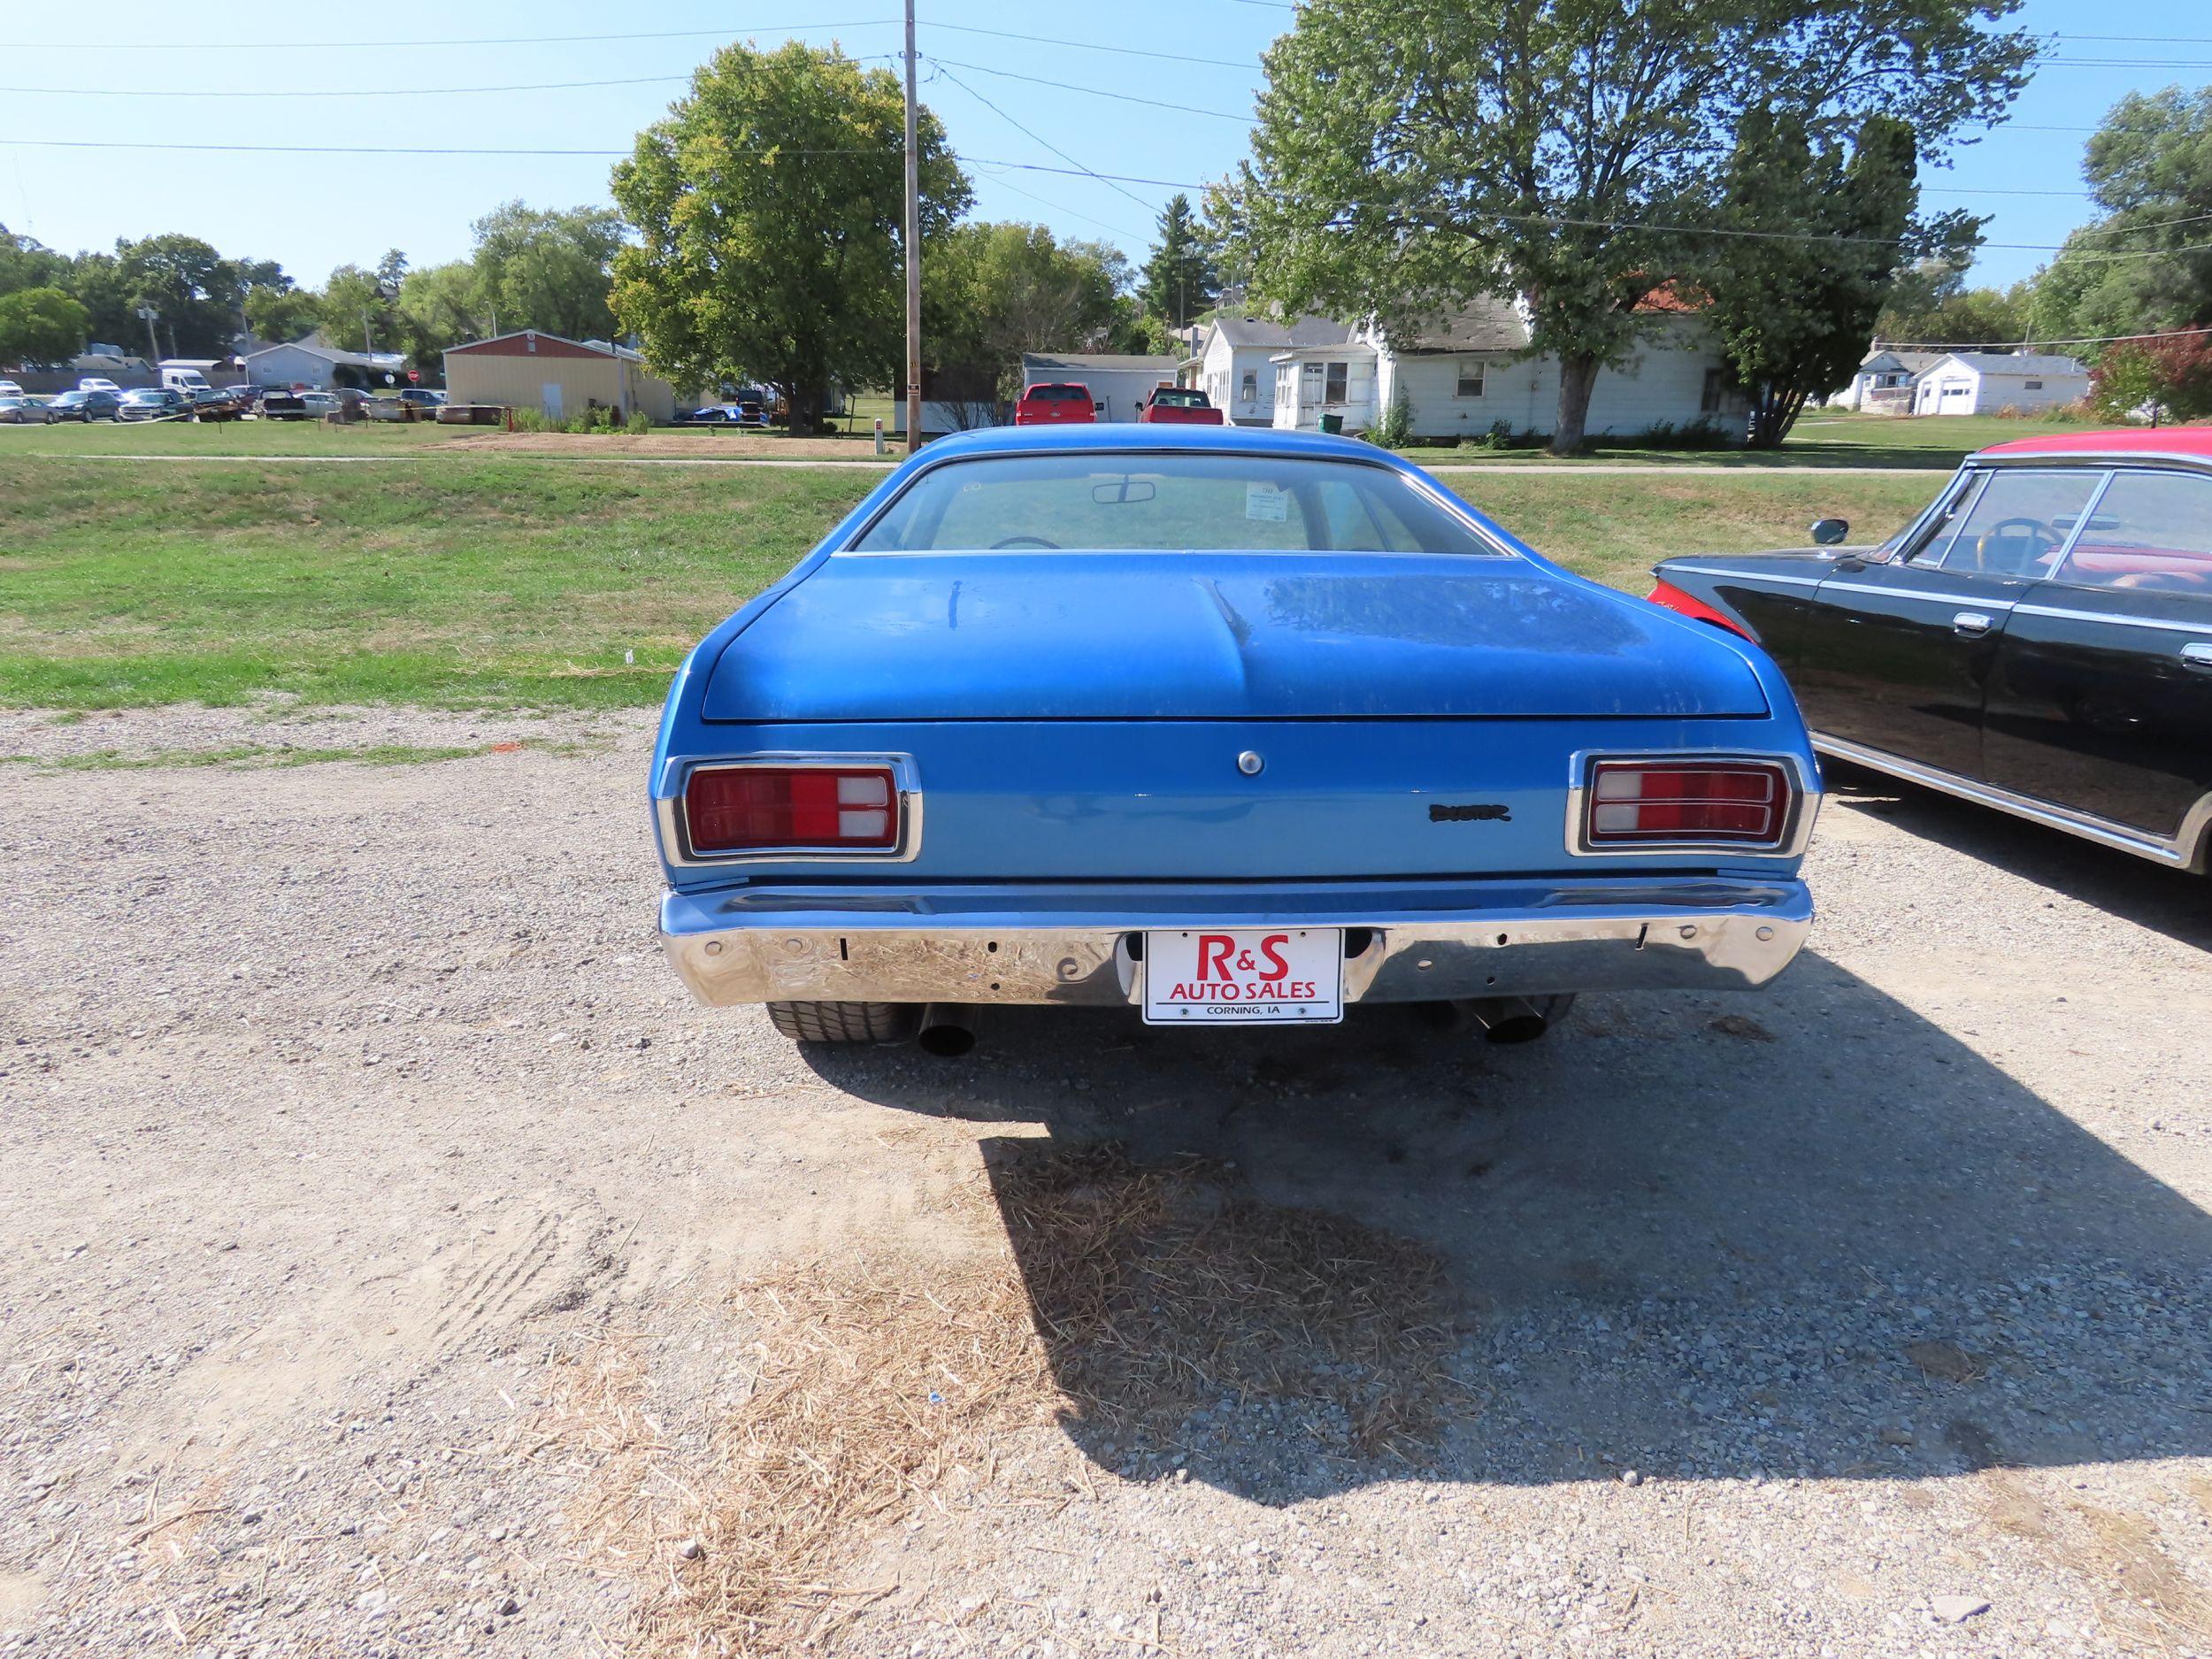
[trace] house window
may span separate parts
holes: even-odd
[[[1479,360],[1463,360],[1458,364],[1455,396],[1459,398],[1480,398],[1484,394],[1485,364]]]
[[[2044,389],[2044,382],[2039,380],[2028,380],[2024,382],[2024,389],[2032,391]]]
[[[1740,385],[1733,367],[1724,365],[1706,369],[1701,392],[1700,409],[1701,414],[1717,414],[1723,412],[1727,402],[1740,392]]]
[[[1325,366],[1324,400],[1325,403],[1342,403],[1347,398],[1348,377],[1348,364],[1342,362],[1330,362]]]
[[[1257,378],[1256,370],[1247,370],[1242,376],[1240,399],[1248,404],[1257,401]]]

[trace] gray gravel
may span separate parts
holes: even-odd
[[[2212,887],[1928,797],[1871,791],[1831,804],[1810,870],[1824,910],[1812,952],[1763,996],[1589,998],[1542,1044],[1496,1050],[1383,1013],[1330,1033],[1195,1038],[1095,1014],[1010,1014],[960,1063],[897,1051],[803,1060],[755,1015],[692,1009],[657,956],[641,780],[649,718],[549,722],[367,711],[304,721],[270,710],[0,721],[0,753],[188,752],[281,733],[296,747],[486,746],[556,730],[562,743],[432,764],[5,772],[0,852],[12,879],[0,945],[0,1654],[588,1654],[623,1650],[639,1599],[687,1542],[649,1503],[607,1509],[613,1452],[576,1404],[577,1357],[626,1351],[670,1466],[709,1479],[712,1434],[750,1389],[749,1340],[727,1292],[769,1268],[865,1251],[922,1284],[1004,1246],[979,1172],[1022,1140],[1206,1155],[1243,1195],[1414,1238],[1447,1264],[1458,1311],[1433,1355],[1450,1404],[1439,1432],[1394,1459],[1357,1457],[1341,1425],[1261,1389],[1122,1436],[1048,1423],[1006,1435],[989,1483],[944,1493],[885,1532],[856,1537],[846,1584],[880,1587],[833,1649],[906,1655],[2208,1655],[2212,1631]]]

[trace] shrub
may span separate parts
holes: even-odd
[[[1394,449],[1405,448],[1410,440],[1409,407],[1402,391],[1399,389],[1364,434],[1370,442],[1385,448]]]
[[[1504,419],[1494,420],[1484,433],[1464,434],[1459,439],[1458,447],[1462,449],[1492,452],[1506,451],[1523,445]]]
[[[518,406],[512,411],[512,424],[515,430],[528,433],[539,433],[554,429],[554,425],[538,408],[528,406]]]
[[[625,424],[625,430],[632,435],[644,435],[651,431],[651,422],[643,411],[633,408]]]
[[[2089,400],[2099,414],[2108,419],[2169,419],[2187,421],[2212,414],[2212,340],[2204,335],[2178,335],[2145,341],[2118,342],[2108,348],[2092,374]]]
[[[1678,426],[1672,420],[1661,420],[1626,439],[1630,447],[1663,450],[1693,451],[1710,450],[1731,447],[1722,427],[1709,417],[1701,415]]]

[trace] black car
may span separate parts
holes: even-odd
[[[1658,566],[1654,601],[1744,634],[1767,648],[1786,672],[1821,753],[2000,809],[2165,864],[2204,872],[2212,859],[2212,428],[2076,434],[2009,442],[1970,457],[1933,503],[1902,532],[1876,548],[1846,548],[1843,520],[1822,520],[1809,549],[1671,559]]]
[[[167,388],[134,388],[123,395],[117,413],[119,420],[147,420],[176,417],[188,412],[191,404],[184,394]]]
[[[118,418],[122,398],[118,394],[101,390],[75,389],[60,394],[48,405],[50,419],[58,421],[74,420],[87,422],[96,419],[113,419]]]

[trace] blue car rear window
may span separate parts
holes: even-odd
[[[1491,554],[1499,550],[1391,469],[1353,462],[1278,457],[1261,454],[1088,454],[987,457],[941,465],[918,476],[851,547],[860,552],[1016,549],[1301,551]]]

